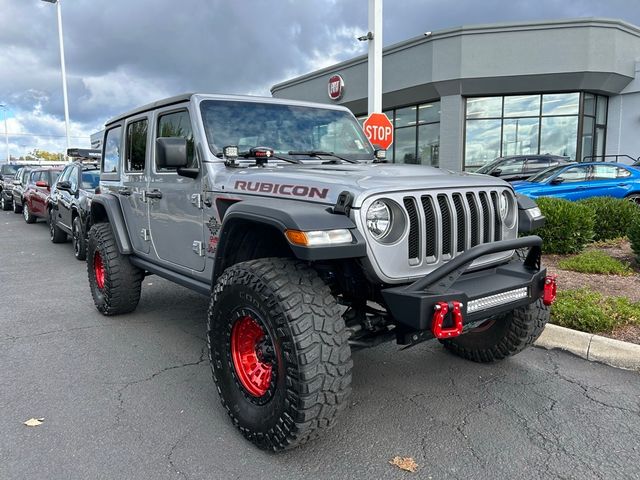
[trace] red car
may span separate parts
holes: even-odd
[[[38,218],[46,218],[48,201],[52,185],[57,179],[62,169],[61,167],[45,167],[31,170],[23,196],[23,214],[24,218],[27,223],[35,223]]]

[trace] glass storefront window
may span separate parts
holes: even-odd
[[[540,95],[520,95],[516,96],[510,96],[504,97],[504,117],[521,117],[538,116],[540,113]]]
[[[578,116],[572,116],[568,117],[542,117],[540,140],[540,154],[552,154],[559,155],[573,159],[576,159]]]
[[[398,128],[406,126],[415,126],[417,122],[417,107],[413,106],[395,110],[395,127]]]
[[[597,101],[596,123],[602,125],[606,123],[607,107],[607,97],[602,96],[598,96]]]
[[[465,152],[465,164],[466,168],[473,170],[491,161],[500,156],[501,140],[501,119],[492,119],[488,120],[467,120]]]
[[[440,122],[440,102],[435,102],[433,103],[426,104],[418,106],[419,123],[431,123]]]
[[[596,100],[594,95],[589,93],[585,93],[584,98],[583,109],[584,115],[595,116]]]
[[[583,122],[582,145],[581,155],[581,159],[588,161],[592,160],[590,157],[594,154],[593,150],[594,134],[594,119],[591,117],[584,117]]]
[[[542,105],[542,115],[577,115],[579,110],[579,98],[580,94],[576,92],[577,93],[548,94],[543,94]]]
[[[502,117],[502,97],[482,97],[478,98],[467,98],[467,119],[476,118]]]
[[[502,150],[502,156],[514,155],[537,154],[538,150],[539,122],[539,118],[517,118],[513,119],[505,119],[503,123]]]
[[[424,165],[437,166],[439,165],[439,144],[440,124],[438,123],[422,125],[418,128],[418,162]]]
[[[401,128],[395,130],[394,134],[395,154],[395,163],[399,163],[414,164],[418,163],[416,156],[416,128]]]

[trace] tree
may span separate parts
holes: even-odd
[[[49,161],[58,161],[62,160],[64,156],[63,153],[50,152],[45,150],[35,149],[29,154],[38,159]]]

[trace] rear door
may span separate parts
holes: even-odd
[[[614,165],[603,163],[596,165],[592,165],[590,185],[588,189],[590,196],[607,196],[619,198],[624,198],[631,188],[628,179],[631,175],[630,171]]]
[[[56,189],[56,199],[55,203],[57,206],[57,221],[64,229],[71,230],[71,194],[69,191]],[[63,172],[59,180],[60,181],[70,181],[70,177],[76,175],[76,169],[75,165],[69,165]]]
[[[150,253],[150,236],[148,222],[148,205],[145,195],[149,180],[150,148],[149,116],[146,114],[128,119],[125,128],[125,141],[123,174],[121,178],[122,184],[119,197],[127,227],[134,251],[139,254],[146,255]]]
[[[157,164],[154,144],[154,152],[149,192],[156,198],[149,198],[149,220],[152,242],[155,252],[159,259],[169,264],[180,266],[193,271],[203,271],[205,266],[204,245],[204,216],[199,199],[202,192],[202,172],[195,179],[177,175],[176,169],[160,168]],[[199,168],[199,163],[194,146],[194,138],[190,112],[187,106],[177,108],[173,106],[157,111],[154,128],[155,133],[154,138],[163,137],[179,137],[187,139],[188,168]]]

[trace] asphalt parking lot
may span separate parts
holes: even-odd
[[[235,431],[218,400],[206,358],[204,335],[207,298],[151,275],[144,280],[142,300],[134,314],[105,319],[94,308],[88,288],[85,265],[73,258],[71,244],[51,245],[46,224],[27,225],[19,214],[0,212],[0,479],[166,479],[431,478],[435,479],[490,478],[594,478],[640,478],[640,375],[581,360],[560,352],[533,349],[496,365],[478,365],[453,357],[432,341],[404,351],[391,344],[354,354],[353,395],[337,426],[319,441],[279,455],[258,451]],[[396,455],[413,457],[420,467],[416,473],[401,472],[387,462]],[[45,417],[42,426],[28,428],[21,423],[32,417]]]

